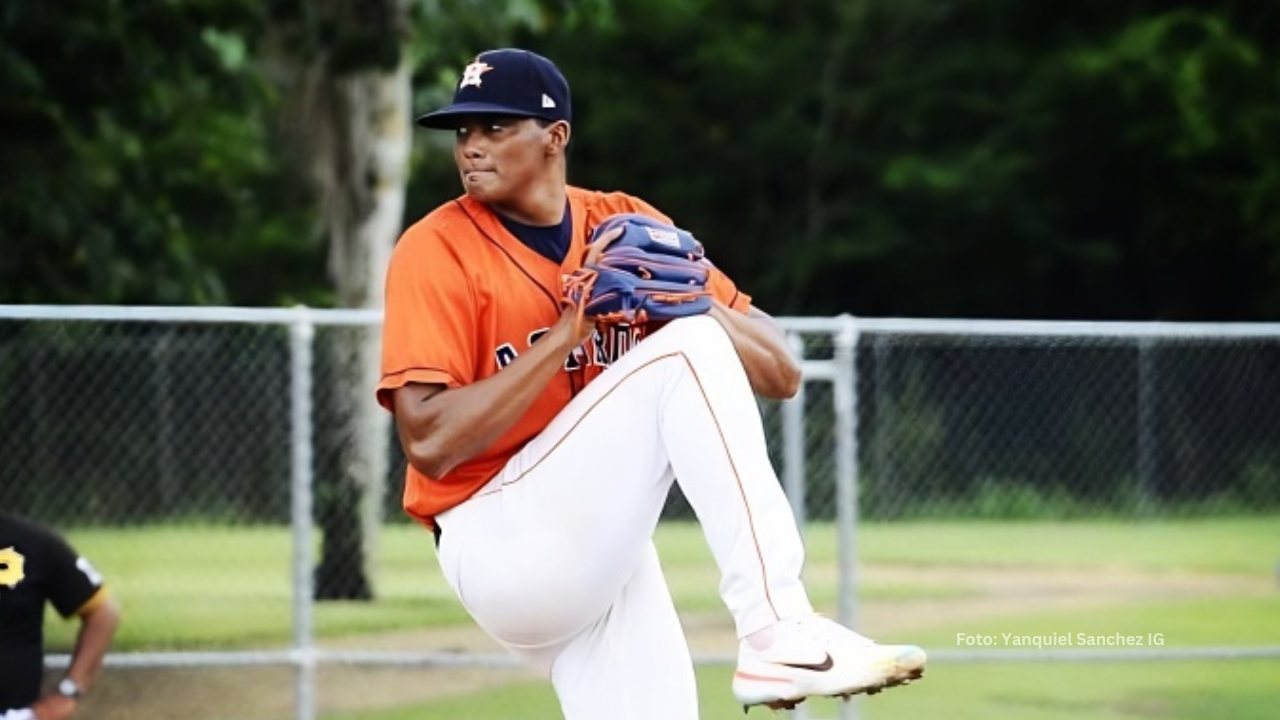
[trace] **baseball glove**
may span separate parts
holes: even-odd
[[[584,315],[595,318],[598,322],[636,324],[652,321],[662,321],[706,313],[711,307],[711,295],[705,288],[710,267],[701,244],[689,232],[636,213],[608,217],[593,233],[583,267],[565,278],[564,297],[567,303],[578,305]]]

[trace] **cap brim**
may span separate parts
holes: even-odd
[[[416,124],[425,128],[438,129],[455,129],[461,117],[469,115],[501,115],[519,117],[544,117],[540,115],[533,115],[524,110],[491,103],[468,102],[454,104],[420,116],[416,120]]]

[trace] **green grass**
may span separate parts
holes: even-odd
[[[1163,633],[1168,647],[1280,644],[1280,593],[1259,595],[1280,560],[1280,517],[1200,520],[1027,522],[981,521],[866,523],[859,529],[857,551],[862,566],[860,601],[868,610],[909,600],[941,608],[942,617],[922,613],[902,637],[934,649],[956,649],[956,634]],[[290,640],[289,534],[287,528],[203,525],[85,530],[69,532],[72,542],[96,563],[127,610],[115,650],[284,646]],[[1020,664],[934,662],[924,682],[863,701],[863,716],[875,719],[941,717],[957,720],[1128,720],[1217,717],[1250,720],[1274,717],[1276,677],[1280,677],[1280,661]],[[394,524],[381,535],[374,579],[379,599],[372,603],[321,603],[316,609],[316,630],[322,638],[470,623],[440,576],[429,534],[416,527]],[[1055,571],[1119,572],[1146,577],[1205,575],[1204,584],[1243,578],[1253,590],[1239,595],[1147,599],[1119,594],[1115,600],[1049,610],[1009,610],[968,621],[944,616],[947,600],[982,603],[993,588],[963,580],[966,567],[978,574]],[[554,695],[547,683],[522,681],[387,711],[325,716],[325,720],[405,720],[429,717],[463,717],[475,720],[560,717]],[[716,594],[717,572],[696,524],[671,522],[660,528],[656,539],[673,592],[682,611],[724,611]],[[836,600],[836,532],[828,523],[808,528],[806,577],[816,605],[831,608]],[[699,668],[703,719],[742,718],[729,693],[729,668]],[[50,621],[50,647],[66,648],[76,624]],[[880,567],[915,568],[910,582],[885,580]],[[814,700],[810,717],[833,718],[835,705]],[[755,709],[750,717],[783,717]]]
[[[1273,720],[1276,707],[1276,679],[1280,677],[1280,661],[1262,660],[1224,663],[1176,662],[1072,664],[933,664],[922,682],[859,701],[862,717],[877,720],[939,718],[953,720],[1124,720],[1228,718],[1235,720]],[[500,690],[454,696],[435,702],[388,710],[324,716],[324,720],[418,720],[422,718],[467,718],[471,720],[493,720],[518,717],[527,720],[561,718],[552,690],[544,683],[519,682],[505,686]],[[729,692],[730,668],[700,668],[698,675],[702,720],[731,720],[745,717]],[[837,712],[835,702],[816,700],[806,704],[812,718],[834,718]],[[747,718],[779,718],[784,716],[754,708]]]
[[[1144,570],[1177,570],[1273,574],[1280,557],[1280,517],[1257,517],[1165,520],[1093,521],[945,521],[865,525],[859,536],[859,556],[864,562],[927,565],[1033,565],[1040,568],[1069,567],[1111,567]],[[834,552],[835,540],[823,538],[809,546],[821,553]]]
[[[87,529],[70,532],[71,541],[99,567],[127,610],[115,649],[257,647],[286,644],[290,638],[289,534],[287,528],[201,525],[171,525],[124,529]],[[1007,522],[985,521],[865,523],[858,533],[858,552],[862,562],[949,567],[1123,568],[1147,572],[1183,570],[1271,575],[1280,556],[1280,517],[1132,522]],[[374,580],[379,598],[375,603],[321,603],[314,615],[320,637],[469,622],[440,576],[429,534],[414,525],[391,525],[381,534]],[[683,611],[720,610],[715,567],[696,524],[668,522],[659,528],[657,541],[674,595]],[[829,524],[814,524],[806,531],[809,560],[806,573],[816,605],[831,608],[836,600],[836,530]],[[865,573],[859,599],[866,603],[925,598],[945,599],[973,594],[973,589],[957,584],[879,582],[874,573]],[[50,622],[50,646],[65,647],[70,643],[73,623]],[[1243,630],[1226,630],[1223,638],[1241,638]]]
[[[125,616],[114,645],[115,650],[256,647],[288,644],[291,636],[290,535],[285,527],[185,525],[118,529],[87,529],[67,533],[74,546],[91,559],[125,609]],[[376,603],[328,602],[317,605],[314,620],[318,636],[329,637],[394,629],[466,622],[467,617],[439,576],[429,534],[418,528],[390,525],[382,536],[378,563],[374,571],[379,597]],[[48,621],[49,647],[66,648],[72,642],[73,624]]]
[[[1144,572],[1181,571],[1272,575],[1280,558],[1280,517],[1227,518],[1133,521],[949,521],[862,523],[856,539],[859,564],[891,564],[924,567],[1032,567],[1043,570],[1078,568],[1130,570]],[[656,538],[669,584],[680,608],[685,611],[720,608],[714,581],[714,564],[698,526],[692,522],[664,523]],[[837,532],[830,523],[813,523],[806,530],[806,580],[814,603],[823,607],[834,607],[837,595]],[[973,588],[952,584],[884,584],[871,573],[864,573],[859,595],[861,601],[959,597],[974,594]]]

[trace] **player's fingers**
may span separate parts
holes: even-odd
[[[565,277],[562,299],[562,319],[572,327],[574,336],[580,342],[587,337],[594,326],[594,319],[586,315],[586,309],[590,301],[592,288],[597,277],[595,271],[580,269]]]
[[[625,228],[620,225],[611,229],[604,234],[589,245],[583,264],[586,265],[594,264],[597,260],[602,252],[614,241],[623,234]]]
[[[569,329],[577,345],[588,338],[594,328],[594,319],[584,314],[585,302],[566,305],[562,312],[562,320]]]

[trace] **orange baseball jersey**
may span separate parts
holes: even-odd
[[[487,206],[465,195],[441,206],[405,231],[393,253],[387,273],[381,378],[376,394],[380,404],[391,411],[393,390],[410,383],[439,383],[454,389],[495,375],[552,327],[561,314],[561,277],[579,267],[591,231],[606,217],[623,212],[642,213],[669,223],[669,219],[643,200],[621,193],[605,193],[568,187],[572,225],[571,243],[560,266],[518,241]],[[520,420],[485,451],[437,479],[408,466],[402,503],[409,514],[430,525],[432,517],[466,500],[490,480],[523,445],[538,434],[570,401],[574,394],[643,336],[643,327],[610,329],[603,337],[598,330],[591,356],[581,347],[566,359],[563,372],[556,375]],[[745,313],[751,302],[722,271],[713,270],[707,286],[716,298]]]

